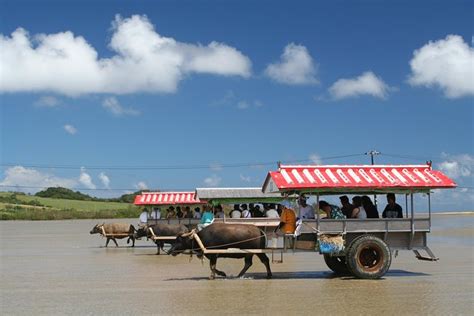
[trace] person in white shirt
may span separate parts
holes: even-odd
[[[224,218],[225,216],[225,212],[224,214],[223,209],[221,205],[218,205],[214,207],[215,218]]]
[[[196,219],[201,219],[201,214],[200,209],[201,208],[197,207],[194,209],[194,213],[193,218]]]
[[[274,204],[268,204],[266,208],[265,216],[269,218],[278,218],[280,217],[276,209]]]
[[[148,219],[148,212],[147,208],[144,208],[142,212],[139,216],[139,223],[138,225],[140,226],[147,225]]]
[[[352,199],[352,203],[355,207],[352,212],[352,214],[351,218],[365,219],[367,218],[367,214],[362,204],[362,198],[359,196],[354,196]]]
[[[306,203],[306,197],[302,196],[300,196],[299,201],[299,218],[302,219],[314,219],[315,217],[315,215],[314,208]]]
[[[247,206],[246,204],[242,204],[241,207],[242,210],[241,215],[242,218],[251,218],[251,214],[249,210],[248,211]]]
[[[230,217],[233,218],[241,218],[242,216],[239,206],[239,204],[235,204],[234,206],[234,210],[230,213]]]
[[[153,219],[160,219],[161,217],[161,213],[160,208],[156,207],[152,210],[150,218]]]

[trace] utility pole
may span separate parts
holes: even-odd
[[[375,150],[371,150],[367,152],[366,151],[365,155],[370,155],[371,157],[371,165],[374,165],[374,156],[376,155],[380,155],[381,153]],[[375,194],[374,196],[374,203],[376,207],[377,205],[377,198]]]

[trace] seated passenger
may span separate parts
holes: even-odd
[[[298,201],[299,201],[299,217],[302,219],[313,219],[315,218],[315,214],[314,209],[311,205],[308,205],[306,201],[306,197],[302,196],[301,195]]]
[[[340,208],[334,205],[329,204],[325,201],[319,201],[319,209],[323,210],[326,214],[326,219],[345,219],[346,217],[342,212]]]
[[[345,194],[344,196],[340,196],[340,200],[342,205],[341,210],[346,217],[347,218],[351,218],[352,214],[352,210],[353,211],[355,207],[350,202],[349,204],[349,199]]]
[[[151,213],[151,214],[150,218],[153,219],[160,219],[161,217],[161,212],[160,208],[156,207],[154,207]]]
[[[382,215],[383,218],[403,218],[403,214],[402,207],[398,204],[396,202],[395,194],[391,193],[387,194],[387,201],[388,203],[383,212]]]
[[[187,218],[188,219],[193,218],[193,216],[192,211],[191,211],[189,206],[186,206],[184,209],[183,214],[184,212],[183,217],[183,218]]]
[[[251,214],[249,210],[248,211],[247,206],[246,204],[242,204],[241,207],[242,210],[241,215],[242,218],[251,218]]]
[[[214,207],[215,218],[224,218],[225,216],[225,212],[224,214],[223,209],[221,205],[218,205]]]
[[[275,209],[275,205],[273,204],[268,204],[266,212],[265,211],[265,216],[269,218],[276,218],[280,217],[278,213]]]
[[[255,205],[254,207],[254,211],[255,212],[251,213],[252,217],[264,217],[264,214],[261,210],[259,205]]]
[[[180,206],[177,206],[176,211],[177,218],[184,218],[184,213],[182,211]]]
[[[360,196],[356,196],[352,198],[352,201],[355,208],[354,207],[353,211],[351,215],[351,218],[366,219],[367,217],[366,211],[362,205],[362,200]]]
[[[231,211],[230,216],[232,218],[241,218],[241,213],[239,204],[235,204],[234,207],[235,208]]]
[[[167,211],[166,219],[171,219],[176,218],[176,213],[173,206],[170,206]]]
[[[373,203],[371,199],[367,196],[365,195],[361,197],[362,203],[367,215],[367,218],[379,218],[379,214],[377,208]]]
[[[201,208],[197,207],[194,209],[194,213],[193,218],[196,219],[201,219],[201,214],[200,209]]]
[[[292,234],[295,232],[296,226],[296,216],[295,211],[287,207],[283,206],[282,212],[280,218],[281,222],[280,227],[281,231],[286,234]]]
[[[198,231],[202,230],[205,227],[213,223],[214,219],[214,216],[209,205],[204,207],[204,212],[202,215],[200,223],[197,226]]]
[[[148,219],[148,212],[147,208],[144,208],[142,212],[139,216],[139,221],[138,226],[143,226],[147,225]]]

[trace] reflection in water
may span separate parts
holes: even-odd
[[[190,262],[188,256],[155,255],[156,247],[148,240],[137,241],[135,249],[119,241],[120,247],[110,246],[104,249],[105,240],[88,233],[96,221],[83,220],[40,222],[0,222],[1,242],[0,264],[2,281],[0,286],[2,314],[170,314],[187,314],[191,315],[233,313],[260,314],[375,314],[379,313],[392,314],[467,314],[471,312],[474,283],[472,276],[472,218],[440,217],[434,219],[435,227],[431,247],[440,258],[439,262],[419,262],[411,252],[402,252],[392,263],[392,268],[382,280],[358,280],[351,277],[338,277],[329,271],[319,255],[312,253],[285,254],[284,264],[272,264],[273,279],[267,281],[264,267],[256,260],[244,279],[235,278],[244,264],[243,260],[218,259],[218,267],[232,277],[209,281],[209,261],[201,262],[195,258]]]

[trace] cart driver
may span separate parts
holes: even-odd
[[[146,226],[148,221],[148,212],[147,208],[144,208],[142,212],[139,217],[139,222],[138,226]]]

